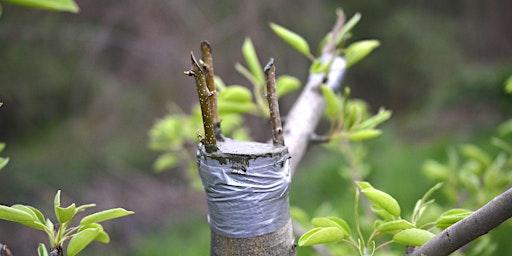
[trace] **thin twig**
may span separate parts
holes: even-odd
[[[195,77],[196,87],[198,94],[202,115],[205,134],[205,138],[201,142],[205,145],[207,152],[212,152],[217,150],[216,144],[216,140],[213,117],[211,110],[210,102],[209,98],[213,95],[209,90],[207,86],[205,73],[201,66],[197,62],[192,52],[191,53],[191,58],[192,66],[191,70],[183,72],[187,75]]]
[[[322,54],[334,53],[335,52],[336,44],[336,37],[337,39],[339,33],[343,27],[345,23],[345,16],[343,10],[339,9],[338,9],[336,13],[338,18],[331,32],[331,40],[328,41],[322,50]]]
[[[264,71],[266,79],[267,97],[268,102],[270,111],[270,117],[272,128],[273,142],[274,146],[284,146],[283,130],[280,116],[278,100],[276,90],[275,67],[273,58],[272,57],[266,66],[265,65]]]
[[[217,140],[222,141],[224,140],[221,129],[221,122],[218,111],[217,100],[217,91],[215,85],[213,60],[211,47],[208,41],[201,41],[202,62],[203,66],[202,67],[205,73],[207,88],[213,94],[209,97],[211,113],[213,116],[213,120],[216,138]]]

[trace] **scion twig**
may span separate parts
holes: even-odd
[[[208,89],[206,81],[206,77],[205,73],[203,69],[196,60],[192,52],[191,53],[191,58],[192,66],[191,70],[183,72],[187,75],[195,77],[196,87],[198,94],[202,115],[205,135],[205,138],[200,141],[205,145],[207,152],[212,152],[217,150],[216,143],[216,139],[214,125],[214,121],[211,107],[211,103],[210,99],[214,94]]]
[[[202,67],[205,73],[205,78],[208,89],[212,95],[208,98],[210,102],[210,108],[213,120],[214,127],[216,138],[217,140],[222,141],[223,139],[220,122],[221,122],[218,111],[217,100],[217,93],[214,80],[214,68],[213,63],[212,52],[211,47],[208,41],[201,41],[202,62]]]
[[[284,146],[284,141],[282,124],[281,122],[279,108],[278,100],[276,91],[275,68],[274,61],[272,57],[266,66],[265,65],[264,71],[266,80],[267,96],[270,112],[270,119],[272,127],[273,142],[274,146]]]

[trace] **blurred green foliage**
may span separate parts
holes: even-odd
[[[80,197],[93,184],[106,179],[132,179],[133,172],[154,175],[149,170],[156,156],[146,148],[148,131],[155,118],[165,116],[165,103],[174,102],[187,114],[192,113],[195,94],[189,79],[181,74],[189,65],[187,57],[191,43],[207,39],[213,44],[216,70],[230,84],[244,84],[246,80],[233,71],[232,63],[243,60],[239,50],[246,35],[251,37],[260,57],[273,55],[281,73],[293,74],[302,82],[307,76],[308,60],[276,38],[265,26],[271,21],[285,25],[307,38],[313,46],[331,29],[334,18],[331,11],[339,7],[339,1],[306,1],[291,5],[277,1],[201,1],[192,6],[189,1],[120,1],[106,0],[100,5],[82,0],[79,16],[35,11],[4,3],[0,24],[0,100],[5,103],[0,112],[0,140],[9,144],[2,153],[10,157],[11,161],[1,174],[2,202],[40,202],[48,192],[59,186],[73,197]],[[357,27],[354,40],[364,40],[368,34],[382,42],[379,50],[346,75],[345,85],[351,88],[353,97],[365,99],[373,113],[382,105],[393,111],[393,117],[383,129],[383,133],[358,154],[366,155],[367,178],[372,184],[395,196],[405,209],[412,209],[417,197],[432,185],[421,173],[419,166],[426,158],[446,163],[446,147],[468,143],[485,146],[494,127],[510,117],[511,101],[503,91],[502,84],[512,71],[509,26],[510,1],[421,1],[407,2],[395,1],[348,1],[343,3],[347,16],[360,11],[365,17]],[[291,197],[292,203],[303,208],[313,217],[335,212],[350,217],[353,203],[352,184],[338,177],[342,160],[333,154],[314,146],[294,180]],[[168,251],[187,251],[193,243],[199,250],[182,255],[198,255],[208,251],[206,223],[184,225],[183,229],[168,230],[167,242],[176,242]],[[144,242],[112,241],[113,248],[137,247],[137,255],[144,253],[146,244],[151,249],[163,247],[160,236],[137,234],[136,239]],[[174,185],[183,184],[181,168],[154,178]],[[510,230],[499,228],[492,237],[502,245],[507,244]],[[251,136],[266,139],[257,123],[250,119]],[[283,99],[282,106],[286,111],[296,92]],[[495,255],[510,255],[510,248],[500,247]],[[301,255],[308,255],[309,248],[299,248]],[[133,193],[141,193],[145,189],[135,186]],[[179,235],[190,228],[191,236]],[[24,241],[18,250],[22,250],[29,241]],[[100,254],[111,247],[97,249]],[[332,200],[319,205],[326,197]],[[404,182],[395,187],[396,179]],[[129,229],[133,234],[143,231]],[[23,255],[31,252],[13,251]],[[0,235],[5,243],[6,234]]]

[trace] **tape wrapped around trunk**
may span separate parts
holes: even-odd
[[[211,230],[222,236],[234,238],[244,238],[258,236],[273,232],[284,226],[289,220],[289,200],[288,193],[290,182],[290,176],[289,155],[286,147],[275,147],[271,144],[230,140],[217,143],[219,150],[212,153],[207,153],[203,145],[199,144],[197,159],[199,172],[207,198]]]

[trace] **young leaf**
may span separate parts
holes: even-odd
[[[71,12],[76,13],[79,11],[79,7],[77,5],[73,0],[47,0],[43,1],[29,0],[4,0],[4,2],[9,3],[16,4],[32,8],[44,9],[48,10],[57,11],[67,11]]]
[[[375,115],[360,123],[357,128],[360,130],[368,129],[372,129],[376,127],[380,124],[387,120],[391,117],[391,111],[387,110],[383,108],[380,108],[378,113]]]
[[[93,240],[96,241],[104,243],[108,243],[110,242],[110,238],[109,236],[104,230],[102,225],[98,223],[92,223],[80,227],[79,232],[86,229],[99,229],[100,231],[100,232],[96,238]]]
[[[333,119],[337,117],[340,111],[341,107],[341,101],[330,88],[324,85],[321,85],[320,88],[324,98],[326,102],[326,106],[325,113],[328,117]]]
[[[317,244],[322,244],[338,242],[344,239],[346,234],[343,230],[337,227],[319,227],[310,230],[301,236],[298,242],[298,246],[309,246]]]
[[[466,157],[474,159],[480,163],[485,167],[489,166],[492,162],[491,158],[488,154],[478,147],[474,145],[468,144],[466,144],[461,146],[461,150],[462,152]]]
[[[361,61],[363,59],[376,48],[380,45],[379,41],[375,40],[362,40],[364,41],[360,41],[353,43],[347,47],[345,54],[346,64],[346,68],[349,68]]]
[[[48,252],[45,245],[42,243],[41,242],[38,246],[38,256],[49,256],[48,253]]]
[[[111,209],[99,212],[89,215],[85,217],[80,221],[80,225],[85,225],[93,223],[100,222],[108,220],[125,216],[135,213],[132,211],[128,211],[122,208],[113,208],[115,209]]]
[[[434,234],[428,231],[420,229],[414,228],[410,228],[412,229],[405,229],[394,235],[393,240],[395,242],[402,244],[414,246],[420,246],[422,245],[435,236]]]
[[[324,63],[320,60],[316,59],[317,60],[314,60],[310,68],[310,71],[308,71],[312,74],[325,73],[329,70],[329,68],[332,63],[328,62]]]
[[[445,180],[449,178],[451,174],[449,167],[442,164],[436,161],[437,160],[428,159],[423,163],[422,170],[425,175],[429,178],[433,180]]]
[[[440,216],[437,220],[436,222],[437,222],[436,226],[439,228],[444,229],[467,217],[472,214],[472,211],[471,211],[464,209],[454,209],[447,211]]]
[[[300,88],[301,84],[300,80],[295,77],[286,75],[282,75],[277,78],[276,83],[276,93],[278,98],[279,98],[287,94]]]
[[[2,205],[0,205],[0,219],[21,223],[36,221],[37,218],[33,216],[33,215],[22,210]]]
[[[306,40],[296,33],[288,29],[274,23],[270,23],[270,27],[274,32],[277,35],[284,41],[290,45],[298,51],[309,58],[313,58],[310,52],[310,48]]]
[[[392,216],[399,217],[401,212],[400,207],[397,201],[393,197],[386,193],[382,191],[375,189],[364,189],[360,191],[366,196],[373,202],[392,215]]]
[[[177,164],[179,160],[176,155],[177,154],[167,153],[165,154],[163,154],[158,157],[153,166],[155,170],[159,172],[164,170],[169,169],[173,167]]]
[[[336,39],[336,46],[338,46],[343,43],[344,40],[351,31],[360,20],[361,19],[361,15],[360,13],[356,13],[347,21],[338,35]]]
[[[62,224],[66,223],[71,220],[73,219],[77,212],[76,210],[76,206],[74,203],[69,206],[65,208],[58,206],[59,207],[55,207],[55,212],[58,222]]]
[[[312,224],[316,227],[336,227],[341,229],[345,232],[347,236],[350,236],[351,232],[351,230],[345,220],[335,217],[317,217],[312,220]]]
[[[0,170],[1,170],[8,164],[9,160],[9,158],[6,158],[0,157]]]
[[[255,104],[251,102],[241,103],[233,102],[219,101],[218,104],[218,110],[220,115],[222,116],[232,114],[244,114],[254,112],[257,108]]]
[[[236,102],[240,103],[251,102],[252,100],[252,94],[250,90],[242,86],[237,85],[233,85],[228,87],[224,90],[219,93],[218,98],[219,102],[222,101]]]
[[[5,149],[6,145],[6,143],[0,142],[0,152],[1,152]]]
[[[68,256],[75,256],[93,241],[94,241],[99,234],[100,234],[100,230],[98,229],[88,228],[90,229],[85,229],[81,231],[80,231],[74,235],[73,236],[70,241],[67,248],[67,252]]]
[[[382,223],[382,224],[377,227],[377,230],[380,232],[395,232],[401,230],[413,228],[415,228],[415,226],[406,220],[400,219],[401,220],[396,220]]]
[[[252,42],[250,38],[246,38],[242,47],[242,52],[248,66],[257,83],[263,85],[265,82],[265,80],[261,66]]]
[[[377,129],[368,129],[366,130],[361,130],[350,133],[348,137],[350,141],[359,141],[371,139],[377,137],[382,134],[382,131]]]
[[[362,181],[356,181],[356,184],[361,190],[366,189],[371,189],[375,188],[368,182]]]
[[[512,75],[510,75],[505,82],[505,90],[508,94],[512,94]]]
[[[60,207],[60,201],[61,203],[60,196],[61,192],[62,191],[58,190],[54,198],[54,208],[59,207]]]

